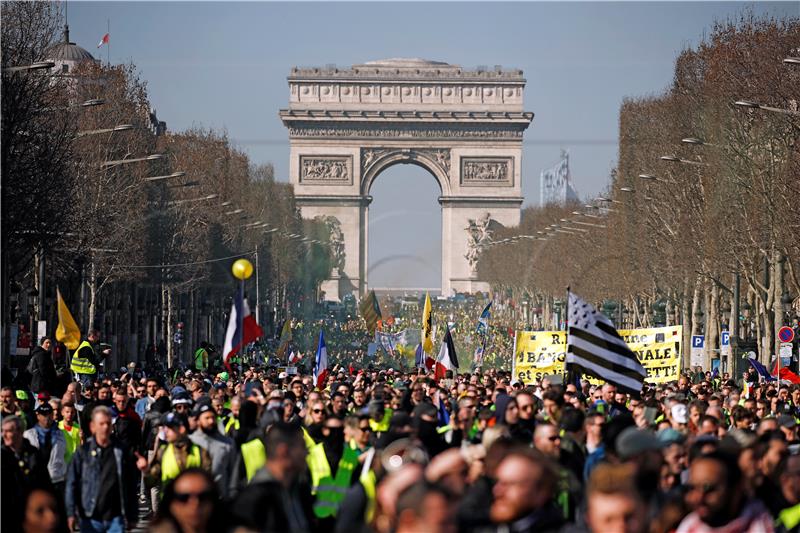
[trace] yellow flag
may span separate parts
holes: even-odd
[[[422,334],[423,341],[422,342],[423,351],[429,354],[433,354],[432,327],[432,316],[431,301],[428,293],[426,293],[423,315]]]
[[[62,342],[71,350],[77,349],[80,344],[81,334],[79,329],[66,305],[58,288],[57,293],[58,317],[59,321],[56,331],[56,340]]]
[[[276,352],[277,355],[281,357],[285,357],[291,341],[293,340],[292,335],[291,322],[291,318],[287,317],[284,323],[279,341],[279,346]]]

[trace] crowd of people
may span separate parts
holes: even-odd
[[[474,362],[475,349],[480,346],[484,349],[480,361],[482,367],[510,368],[515,330],[525,325],[521,322],[522,314],[511,302],[493,302],[491,321],[485,334],[479,335],[476,331],[477,320],[489,300],[485,298],[470,297],[462,301],[451,298],[432,298],[432,312],[435,319],[433,328],[442,328],[446,323],[452,334],[456,349],[467,368]],[[378,344],[376,354],[370,355],[367,346],[376,339],[367,329],[364,320],[359,317],[356,310],[345,309],[337,313],[327,313],[312,320],[292,320],[291,327],[293,338],[288,352],[295,351],[307,365],[313,359],[320,331],[324,331],[327,345],[342,366],[352,365],[363,368],[379,363],[386,368],[413,368],[415,347],[413,343],[390,353]],[[384,317],[380,325],[380,331],[391,334],[409,330],[416,334],[408,337],[419,339],[422,326],[422,310],[425,298],[387,297],[381,299],[381,310]],[[443,337],[440,331],[434,331],[434,338]],[[280,344],[277,339],[270,348],[275,348]]]
[[[306,373],[291,374],[269,366],[213,371],[151,372],[133,364],[113,376],[96,371],[69,383],[63,395],[55,398],[37,382],[36,390],[4,385],[0,393],[2,420],[2,531],[123,531],[134,527],[167,532],[317,531],[398,533],[452,531],[479,532],[744,532],[797,531],[800,524],[800,386],[761,382],[753,372],[734,380],[695,373],[670,384],[646,385],[641,392],[627,393],[608,383],[519,382],[505,370],[468,371],[436,380],[426,369],[384,370],[335,365],[321,377]]]

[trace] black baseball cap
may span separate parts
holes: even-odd
[[[188,429],[188,419],[183,415],[179,413],[173,412],[168,412],[163,416],[161,421],[162,425],[172,428],[177,428],[182,426]]]

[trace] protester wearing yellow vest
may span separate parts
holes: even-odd
[[[200,371],[204,371],[208,369],[209,361],[208,344],[202,341],[200,347],[195,351],[194,356],[194,363],[195,369]]]
[[[296,426],[282,422],[276,422],[271,425],[264,438],[264,446],[268,458],[264,467],[258,470],[230,507],[232,513],[237,521],[247,528],[254,531],[310,531],[313,520],[311,491],[305,479],[306,463],[306,449],[300,429]]]
[[[226,435],[231,436],[234,432],[239,430],[240,427],[239,414],[241,406],[241,398],[238,396],[234,396],[230,401],[229,408],[230,412],[224,424],[224,431]]]
[[[140,456],[137,462],[137,467],[145,473],[148,485],[153,486],[160,484],[162,487],[186,469],[196,467],[211,472],[212,462],[208,452],[203,448],[193,443],[188,437],[188,419],[182,414],[171,412],[165,415],[162,423],[165,428],[165,435],[167,443],[159,448],[149,466],[146,459]]]
[[[313,511],[315,516],[322,518],[335,517],[347,490],[350,486],[353,474],[358,464],[358,452],[349,446],[344,445],[343,425],[341,419],[331,417],[325,421],[323,432],[324,438],[322,442],[313,445],[308,451],[307,461],[312,480],[312,492],[315,496]],[[338,457],[338,461],[334,475],[331,464]]]
[[[369,422],[372,432],[378,436],[389,430],[391,418],[393,414],[393,410],[389,408],[385,408],[384,401],[373,400],[368,404],[368,409],[370,418]]]
[[[63,402],[61,408],[62,419],[58,423],[58,427],[62,432],[65,438],[66,444],[65,459],[65,463],[69,464],[75,451],[82,443],[82,437],[81,430],[77,423],[77,412],[73,402]]]
[[[70,367],[76,378],[83,383],[91,383],[96,375],[100,362],[100,357],[110,355],[110,348],[105,348],[99,357],[95,347],[100,339],[100,332],[95,329],[91,329],[88,333],[86,338],[78,347],[73,354]]]

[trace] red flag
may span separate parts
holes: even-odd
[[[106,33],[101,39],[97,46],[97,48],[101,48],[104,44],[108,44],[110,39],[110,34]]]
[[[796,384],[800,383],[800,376],[792,372],[786,367],[780,367],[780,374],[779,378],[782,380],[786,380],[792,382],[790,383]]]

